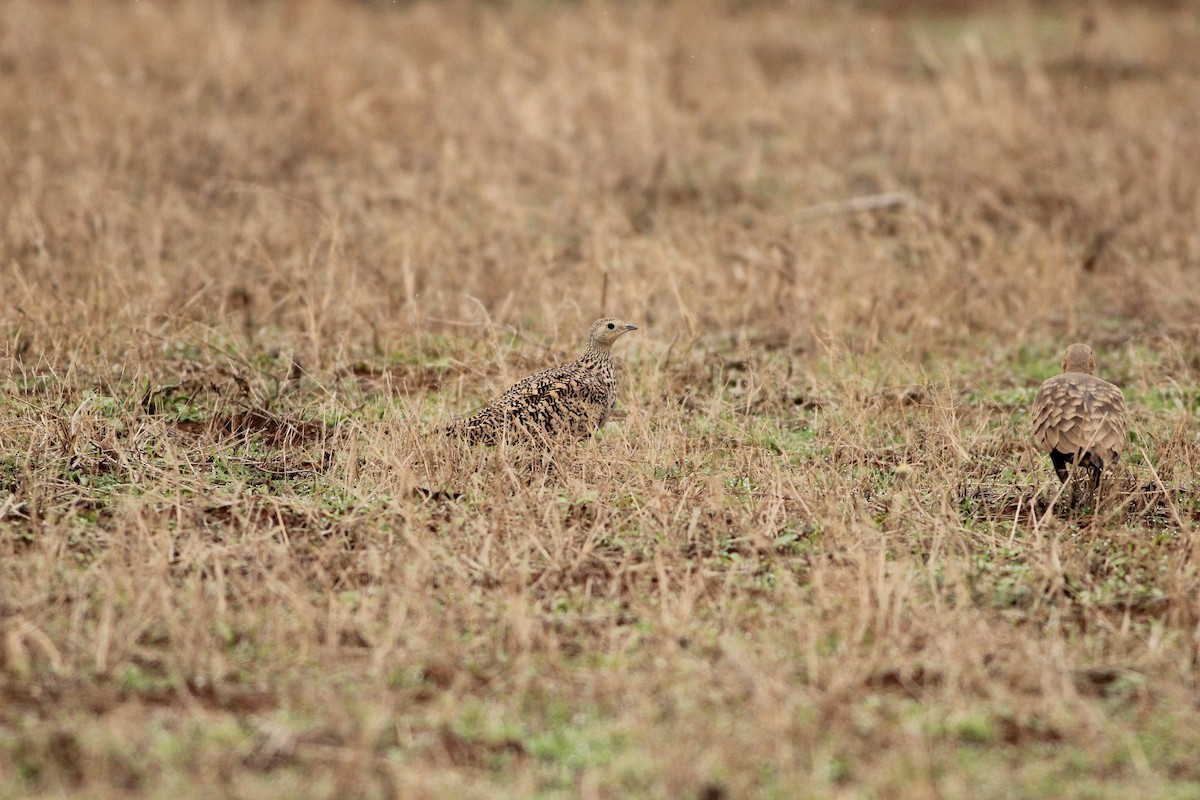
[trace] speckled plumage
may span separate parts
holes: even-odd
[[[1124,397],[1120,388],[1093,375],[1096,363],[1092,349],[1084,344],[1072,344],[1063,359],[1064,373],[1044,381],[1039,388],[1033,407],[1033,438],[1036,444],[1050,454],[1056,474],[1065,484],[1070,476],[1067,464],[1086,467],[1090,474],[1092,491],[1098,486],[1102,471],[1118,461],[1126,440],[1126,411]]]
[[[498,398],[469,417],[455,421],[444,430],[448,435],[461,437],[473,442],[491,444],[503,439],[530,438],[541,440],[561,437],[584,438],[592,435],[603,426],[612,410],[616,397],[615,371],[610,347],[621,335],[637,328],[618,319],[605,317],[592,324],[585,352],[574,361],[539,372],[520,381]]]

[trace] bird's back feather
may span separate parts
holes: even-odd
[[[475,441],[493,443],[499,439],[517,436],[567,435],[579,438],[591,435],[604,424],[615,398],[615,385],[611,360],[606,357],[597,359],[586,357],[548,369],[527,377],[511,387],[498,398],[472,415],[453,424],[447,431]]]
[[[1047,379],[1039,388],[1033,407],[1033,439],[1043,450],[1059,452],[1079,464],[1085,459],[1103,468],[1118,460],[1126,442],[1126,412],[1123,394],[1117,386],[1094,376],[1080,373],[1067,373]]]

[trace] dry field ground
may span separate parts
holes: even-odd
[[[0,797],[1121,798],[1200,797],[1200,398],[1200,11],[1189,5],[745,2],[3,2],[0,20]],[[615,348],[623,364],[617,415],[597,438],[549,453],[459,445],[425,434],[532,371],[571,357],[602,312],[640,325]],[[1127,460],[1096,505],[1064,511],[1050,464],[1029,442],[1029,403],[1070,341],[1094,345],[1101,375],[1124,387],[1132,413]],[[857,211],[844,201],[881,194],[895,202]]]

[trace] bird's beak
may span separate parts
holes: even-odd
[[[629,331],[633,331],[638,330],[637,326],[631,324],[627,324],[626,326],[626,330]]]

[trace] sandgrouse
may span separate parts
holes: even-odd
[[[479,443],[493,444],[500,440],[527,438],[542,440],[563,437],[584,438],[593,434],[603,426],[612,410],[616,399],[615,371],[610,348],[621,335],[638,328],[617,318],[602,318],[591,326],[586,349],[578,359],[534,374],[518,382],[498,398],[469,417],[458,420],[445,428],[445,433]]]
[[[1126,440],[1126,413],[1124,397],[1120,388],[1093,375],[1096,364],[1094,353],[1088,345],[1076,343],[1068,347],[1062,363],[1063,373],[1044,381],[1039,388],[1033,406],[1033,437],[1036,444],[1050,454],[1056,474],[1065,485],[1070,476],[1067,464],[1085,467],[1090,472],[1092,493],[1098,487],[1102,471],[1118,460]],[[1077,499],[1073,488],[1071,503]]]

